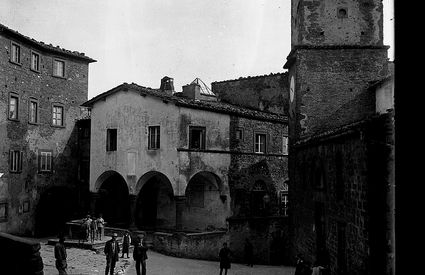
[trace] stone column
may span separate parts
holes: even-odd
[[[184,196],[175,196],[176,208],[176,224],[175,226],[176,230],[182,230],[183,226],[182,218],[182,214],[185,204],[186,197]]]
[[[137,199],[137,195],[130,194],[129,197],[130,215],[129,225],[129,229],[133,230],[137,230],[136,221],[136,209]]]

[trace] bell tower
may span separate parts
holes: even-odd
[[[289,72],[290,99],[289,103],[290,123],[289,132],[292,142],[322,132],[342,126],[362,119],[374,113],[374,99],[367,90],[370,82],[385,77],[387,73],[387,52],[388,46],[383,46],[383,9],[382,0],[291,0],[291,51],[284,66]]]

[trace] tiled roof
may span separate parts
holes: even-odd
[[[116,87],[97,96],[82,104],[82,106],[91,107],[95,102],[119,91],[132,90],[139,91],[141,95],[148,95],[156,97],[168,102],[173,102],[175,105],[189,108],[205,110],[220,113],[226,113],[226,114],[252,118],[259,120],[273,121],[276,122],[283,123],[288,121],[287,116],[247,108],[222,102],[211,101],[195,100],[167,94],[160,90],[141,86],[134,83],[128,84],[129,83],[124,83]]]
[[[96,62],[97,61],[93,59],[80,52],[67,50],[58,46],[54,46],[51,44],[45,44],[44,42],[35,40],[35,39],[29,37],[22,34],[17,31],[11,29],[4,25],[0,23],[0,32],[4,32],[21,40],[27,43],[42,49],[43,50],[73,57],[75,58],[84,60],[90,63],[92,62]]]

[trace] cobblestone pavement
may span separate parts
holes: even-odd
[[[214,261],[209,261],[179,258],[168,256],[152,251],[148,251],[147,270],[147,274],[152,275],[200,275],[219,274],[219,263]],[[106,260],[103,253],[97,254],[93,251],[76,248],[67,248],[68,274],[81,275],[104,274],[106,264]],[[294,267],[256,265],[250,267],[240,264],[232,263],[231,269],[229,270],[228,275],[294,275]],[[44,275],[56,275],[58,273],[55,267],[54,250],[53,246],[47,244],[47,239],[45,240],[39,240],[41,245],[41,255],[44,265]],[[131,255],[129,259],[125,258],[120,258],[115,267],[116,274],[136,275],[135,265]]]

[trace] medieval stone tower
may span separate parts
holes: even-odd
[[[292,0],[291,23],[291,51],[287,58],[287,62],[284,67],[289,70],[290,96],[290,135],[292,141],[355,121],[359,120],[374,111],[374,101],[365,94],[370,81],[384,77],[387,72],[387,51],[388,47],[383,45],[383,8],[381,0]]]

